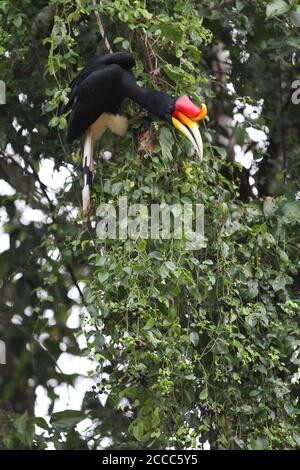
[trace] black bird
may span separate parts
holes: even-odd
[[[135,60],[131,54],[126,52],[118,52],[103,55],[89,62],[86,66],[70,85],[71,90],[65,110],[72,108],[68,121],[68,132],[67,139],[69,144],[86,132],[83,163],[84,178],[83,197],[83,210],[86,215],[90,205],[90,190],[93,167],[93,147],[95,142],[104,132],[107,128],[119,135],[125,135],[128,126],[126,118],[117,114],[120,107],[125,98],[130,98],[157,117],[172,124],[188,138],[195,148],[201,160],[203,156],[203,145],[197,122],[206,116],[207,110],[205,105],[197,106],[187,96],[175,97],[163,92],[148,90],[137,85],[131,69],[135,64]]]

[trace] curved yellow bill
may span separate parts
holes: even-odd
[[[192,144],[196,150],[201,162],[203,159],[203,145],[202,138],[200,133],[198,124],[180,112],[176,112],[176,115],[179,119],[172,117],[172,122],[175,128],[177,128],[180,132],[184,134]],[[189,127],[190,131],[186,128]]]
[[[201,105],[201,110],[199,114],[195,117],[191,118],[194,122],[195,121],[203,120],[207,114],[207,108],[205,104],[203,102]]]

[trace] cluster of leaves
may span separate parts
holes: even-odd
[[[267,4],[266,13],[267,18],[271,18],[285,14],[287,14],[288,18],[291,22],[293,26],[298,27],[300,26],[300,7],[297,0],[292,0],[288,2],[281,0],[276,0]]]
[[[158,72],[155,67],[161,67],[166,76],[178,86],[174,86],[175,92],[179,93],[188,87],[191,93],[198,92],[198,97],[202,95],[199,85],[205,81],[204,74],[198,69],[199,76],[195,76],[194,71],[198,65],[201,58],[201,47],[211,42],[211,32],[202,26],[202,20],[197,11],[193,2],[176,1],[174,5],[169,5],[165,2],[151,2],[151,8],[146,9],[146,4],[141,1],[120,0],[108,5],[102,4],[101,12],[108,16],[112,24],[118,22],[118,30],[120,35],[114,38],[113,44],[121,45],[123,49],[131,49],[136,40],[139,40],[139,47],[135,52],[142,71],[143,67],[140,61],[141,53],[146,54],[147,68],[153,73]]]
[[[29,417],[27,411],[23,415],[19,415],[11,411],[3,412],[3,405],[1,402],[1,407],[0,416],[1,420],[0,441],[0,449],[30,449],[32,445],[35,434],[35,419]]]
[[[117,167],[103,165],[96,186],[101,189],[94,200],[118,203],[118,195],[127,195],[129,205],[137,201],[146,205],[163,201],[169,204],[202,203],[205,208],[207,248],[196,252],[186,250],[183,240],[149,240],[119,242],[115,240],[96,241],[96,250],[103,254],[92,253],[89,258],[93,273],[92,280],[84,289],[87,311],[83,325],[92,357],[99,363],[100,394],[107,393],[107,405],[133,418],[128,432],[123,428],[112,446],[136,447],[132,434],[141,448],[174,446],[178,448],[201,447],[207,440],[214,448],[295,448],[299,443],[299,413],[297,406],[299,373],[297,355],[299,340],[298,262],[300,206],[284,198],[240,204],[235,185],[217,172],[222,164],[207,153],[202,167],[192,156],[178,158],[173,150],[172,171],[167,170],[164,162],[155,155],[135,155],[130,136],[122,151],[119,147]],[[234,166],[223,163],[231,173]]]

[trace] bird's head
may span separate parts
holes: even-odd
[[[171,121],[175,128],[177,129],[187,137],[195,148],[201,160],[203,156],[203,147],[202,140],[197,121],[204,119],[207,114],[207,109],[205,104],[202,104],[200,108],[195,104],[192,101],[188,96],[181,96],[175,100],[175,106],[171,113]]]

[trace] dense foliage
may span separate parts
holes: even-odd
[[[16,191],[1,197],[1,207],[5,208],[5,229],[10,237],[10,248],[1,254],[0,338],[7,343],[8,365],[1,367],[0,447],[9,448],[43,448],[50,443],[57,448],[167,448],[202,448],[207,441],[212,449],[292,449],[300,446],[299,409],[299,380],[300,205],[294,199],[299,171],[299,106],[291,104],[292,82],[298,78],[300,1],[202,1],[122,0],[94,2],[84,0],[18,1],[0,0],[0,78],[7,83],[7,106],[0,106],[0,175]],[[130,50],[138,61],[134,72],[142,84],[178,95],[186,93],[208,104],[209,118],[201,128],[205,141],[205,158],[201,165],[188,144],[167,125],[156,121],[132,103],[125,103],[122,112],[131,120],[131,128],[123,140],[106,132],[99,145],[93,191],[93,207],[89,222],[73,209],[80,206],[81,149],[78,143],[67,149],[65,142],[66,117],[56,111],[67,99],[68,83],[85,62],[103,49],[102,27],[113,50]],[[119,196],[126,196],[129,203],[204,204],[206,248],[188,251],[184,240],[101,240],[96,236],[97,206],[104,202],[118,203]],[[95,386],[86,394],[81,409],[53,412],[59,383],[76,384],[77,376],[63,374],[55,365],[62,351],[93,358]],[[56,167],[67,167],[71,171],[64,188],[54,193],[39,178],[40,159],[52,158]],[[43,385],[50,400],[49,422],[33,415],[36,386]],[[82,326],[74,332],[65,324],[75,305],[69,290],[73,285],[78,292]],[[250,173],[233,160],[237,146],[255,157],[250,171],[255,183],[249,184]],[[42,222],[23,223],[20,201],[46,214]],[[75,425],[89,417],[90,429],[81,436]],[[113,160],[106,161],[100,158],[101,148],[112,150]],[[75,338],[83,332],[87,345],[80,351]],[[47,432],[36,436],[35,424]]]

